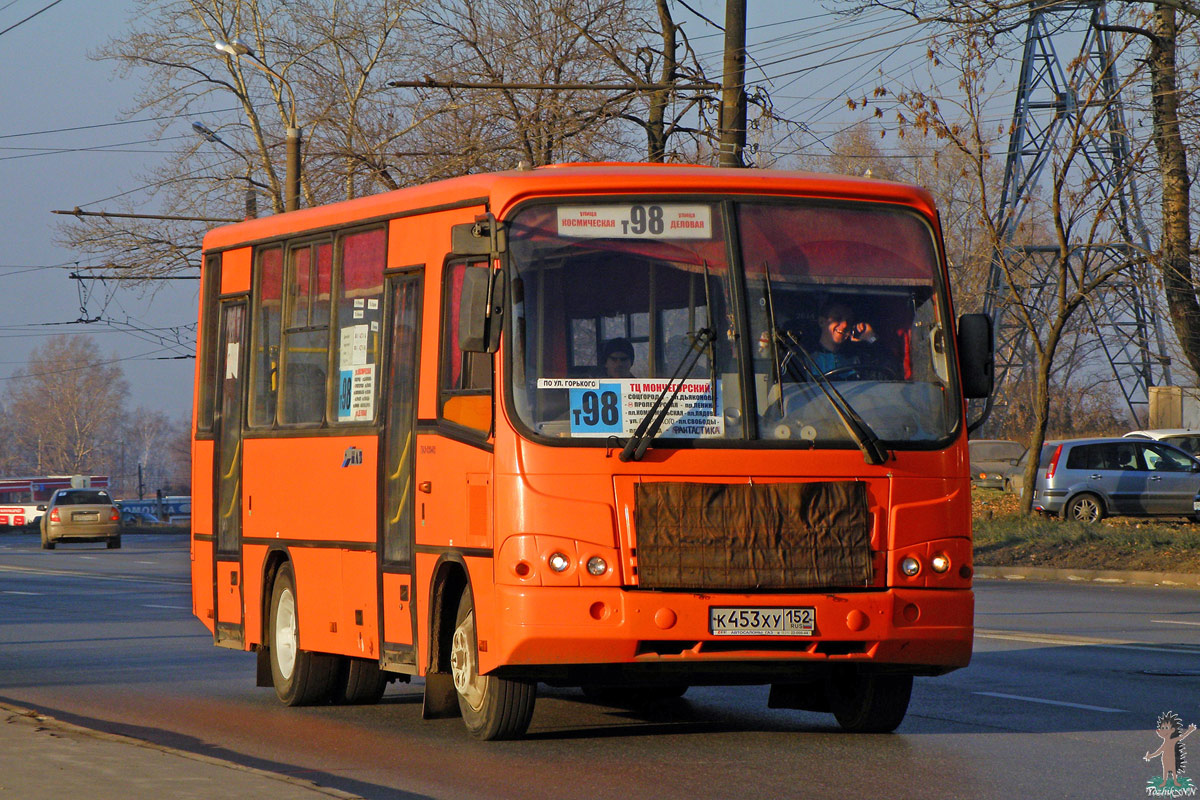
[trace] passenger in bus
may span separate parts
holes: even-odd
[[[631,370],[634,358],[634,348],[628,339],[617,337],[606,341],[602,346],[599,370],[599,377],[614,378],[634,378]]]

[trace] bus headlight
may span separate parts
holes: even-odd
[[[589,574],[598,577],[604,575],[607,570],[607,565],[606,560],[599,556],[592,556],[587,562],[586,567]]]
[[[934,572],[939,574],[947,572],[950,567],[950,560],[948,556],[942,553],[940,553],[932,557],[931,562],[931,567]]]
[[[920,561],[916,558],[912,556],[908,556],[900,561],[900,568],[903,574],[908,577],[915,577],[920,571]]]
[[[561,573],[568,569],[570,565],[570,561],[566,555],[561,552],[553,552],[548,559],[548,564],[551,570],[557,573]]]

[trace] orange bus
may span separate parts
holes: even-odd
[[[887,182],[800,173],[634,164],[586,164],[467,176],[217,228],[205,237],[193,444],[192,605],[219,645],[258,653],[258,680],[287,704],[377,702],[389,681],[423,677],[425,717],[461,715],[471,735],[485,739],[520,737],[531,723],[537,683],[580,687],[591,696],[633,705],[681,695],[691,685],[770,684],[769,706],[829,711],[848,731],[892,731],[907,711],[913,676],[938,675],[969,663],[973,634],[972,554],[966,398],[986,396],[991,387],[991,328],[985,316],[953,316],[937,213],[928,192]]]

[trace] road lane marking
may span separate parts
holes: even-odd
[[[11,590],[5,590],[0,593],[7,594],[15,595],[32,596],[41,596],[44,594],[39,592],[34,592]]]
[[[105,581],[118,581],[134,583],[164,584],[178,586],[188,586],[191,582],[189,578],[175,579],[163,576],[153,578],[133,575],[110,575],[94,574],[83,571],[60,570],[0,564],[0,572],[9,572],[27,575],[74,577]]]
[[[973,692],[973,694],[997,698],[1015,700],[1055,706],[1066,707],[1105,713],[1128,713],[1124,710],[1113,708],[1044,699],[1010,694],[990,692]]]
[[[147,604],[143,604],[144,608],[177,610],[185,610],[190,611],[191,607],[171,605]]]
[[[1103,639],[1093,637],[1047,634],[989,629],[975,629],[975,638],[1066,646],[1086,646],[1135,651],[1192,655],[1200,655],[1200,645],[1139,643],[1126,640]]]
[[[1200,626],[1200,621],[1191,621],[1169,620],[1150,620],[1152,623],[1165,624],[1188,625],[1193,626]]]

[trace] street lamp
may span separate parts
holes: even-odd
[[[269,192],[271,188],[251,178],[253,166],[246,154],[231,145],[221,138],[218,134],[199,122],[194,121],[190,124],[194,131],[208,142],[221,145],[242,159],[246,165],[246,175],[244,179],[247,183],[245,198],[245,214],[247,220],[257,217],[257,200],[254,187],[258,187]]]
[[[276,79],[288,92],[290,104],[289,115],[289,126],[286,133],[285,211],[293,211],[299,208],[300,184],[301,179],[300,154],[302,131],[297,125],[295,96],[289,82],[278,73],[268,67],[256,54],[252,47],[237,37],[228,42],[219,39],[213,43],[217,51],[235,60],[244,55],[249,56],[251,65]]]

